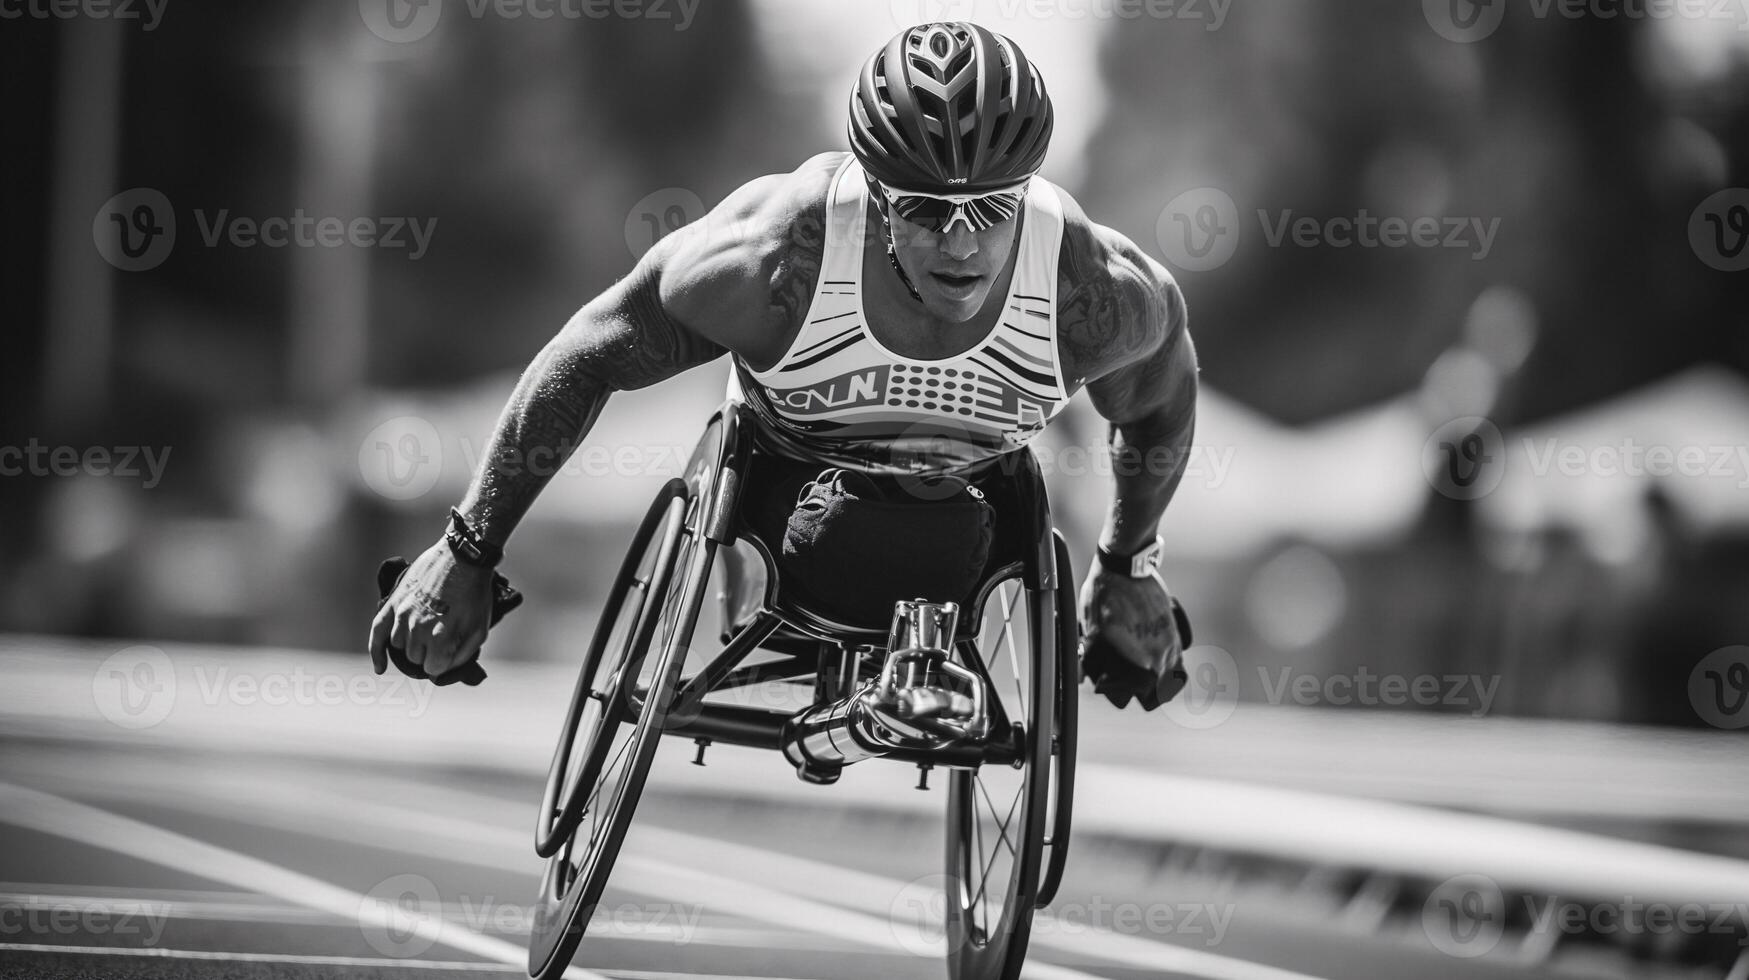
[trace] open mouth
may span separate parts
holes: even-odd
[[[960,275],[937,272],[931,272],[931,277],[951,294],[962,294],[972,290],[982,277],[977,275]]]

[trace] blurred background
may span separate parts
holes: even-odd
[[[1749,351],[1749,9],[1717,3],[1134,0],[136,0],[0,0],[0,65],[7,97],[0,202],[0,914],[173,898],[172,976],[202,976],[199,957],[254,951],[274,976],[333,976],[344,964],[298,956],[380,952],[353,901],[420,876],[452,921],[456,896],[534,894],[526,828],[578,658],[636,515],[682,464],[725,386],[726,362],[612,400],[589,442],[528,515],[503,568],[529,599],[486,643],[487,685],[439,690],[364,674],[377,562],[430,547],[467,484],[517,374],[567,318],[654,244],[750,179],[844,148],[844,100],[861,61],[904,25],[967,17],[1014,37],[1045,74],[1058,110],[1047,175],[1179,278],[1203,370],[1195,453],[1164,525],[1167,579],[1196,621],[1190,688],[1161,713],[1116,712],[1083,688],[1074,853],[1061,900],[1218,901],[1240,914],[1218,957],[1186,929],[1034,933],[1057,973],[1248,977],[1231,959],[1319,976],[1749,978]],[[683,949],[656,928],[591,947],[579,964],[771,975],[937,976],[939,963],[893,956],[892,896],[935,877],[941,805],[905,766],[860,766],[829,794],[798,782],[769,754],[717,747],[706,770],[669,739],[638,817],[666,832],[650,853],[688,868],[615,884],[696,903],[704,870],[717,874],[711,936]],[[1037,443],[1056,514],[1084,571],[1109,499],[1101,423],[1081,397]],[[1550,930],[1556,899],[1607,912],[1651,900],[1724,910],[1704,935],[1602,925]],[[87,947],[53,931],[7,935],[0,975],[98,975]],[[464,934],[448,953],[516,970],[527,927]],[[842,924],[841,865],[862,870],[859,945],[797,935]]]
[[[0,630],[358,649],[372,608],[376,559],[424,549],[459,496],[518,371],[568,316],[663,235],[753,177],[844,146],[842,104],[860,61],[904,23],[967,15],[1013,36],[1043,68],[1058,105],[1058,133],[1045,173],[1179,276],[1204,370],[1198,457],[1166,521],[1171,583],[1195,612],[1201,639],[1232,653],[1248,698],[1262,667],[1499,675],[1494,713],[1702,726],[1687,694],[1691,667],[1749,635],[1749,279],[1735,260],[1749,231],[1749,167],[1749,35],[1735,17],[1576,17],[1482,8],[1479,27],[1434,3],[1204,4],[725,0],[645,10],[640,17],[536,16],[520,4],[171,3],[118,17],[23,16],[0,31],[7,90],[3,443],[43,453],[0,480]],[[617,397],[597,431],[597,467],[558,478],[514,542],[507,570],[534,600],[492,643],[495,658],[565,657],[632,516],[666,475],[652,447],[687,447],[720,394],[727,366],[718,363],[654,390]],[[1438,246],[1341,247],[1338,232],[1281,235],[1283,220],[1439,219]],[[1055,469],[1055,504],[1081,558],[1087,556],[1109,489],[1068,454]],[[239,221],[375,218],[375,238],[277,248],[234,233]],[[1487,435],[1481,491],[1443,492],[1438,472],[1441,434]],[[1097,447],[1104,431],[1081,398],[1044,447]],[[1701,448],[1688,472],[1631,472],[1634,447]],[[1203,232],[1228,236],[1214,262],[1184,251]],[[82,463],[54,472],[52,447],[73,447]],[[82,464],[93,446],[118,450],[108,469]]]

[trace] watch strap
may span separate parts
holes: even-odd
[[[487,541],[472,528],[458,511],[452,508],[449,513],[449,522],[444,534],[445,542],[457,559],[466,564],[484,568],[495,568],[503,558],[502,547]]]
[[[1147,578],[1155,573],[1162,561],[1164,549],[1163,539],[1157,534],[1151,543],[1137,552],[1127,555],[1112,552],[1101,546],[1096,549],[1098,562],[1104,570],[1134,578]]]

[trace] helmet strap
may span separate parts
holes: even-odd
[[[921,297],[914,284],[897,259],[896,249],[888,204],[871,181],[868,188],[871,198],[877,202],[877,207],[882,223],[882,234],[887,258],[911,297],[921,303]]]

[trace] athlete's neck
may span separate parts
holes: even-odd
[[[1017,228],[1015,243],[975,315],[961,322],[936,315],[908,289],[886,253],[886,241],[879,214],[870,206],[862,258],[863,307],[869,330],[884,347],[901,355],[918,359],[939,359],[953,356],[977,345],[993,329],[1001,318],[1018,262],[1024,228]],[[918,289],[930,289],[928,282],[919,282]]]

